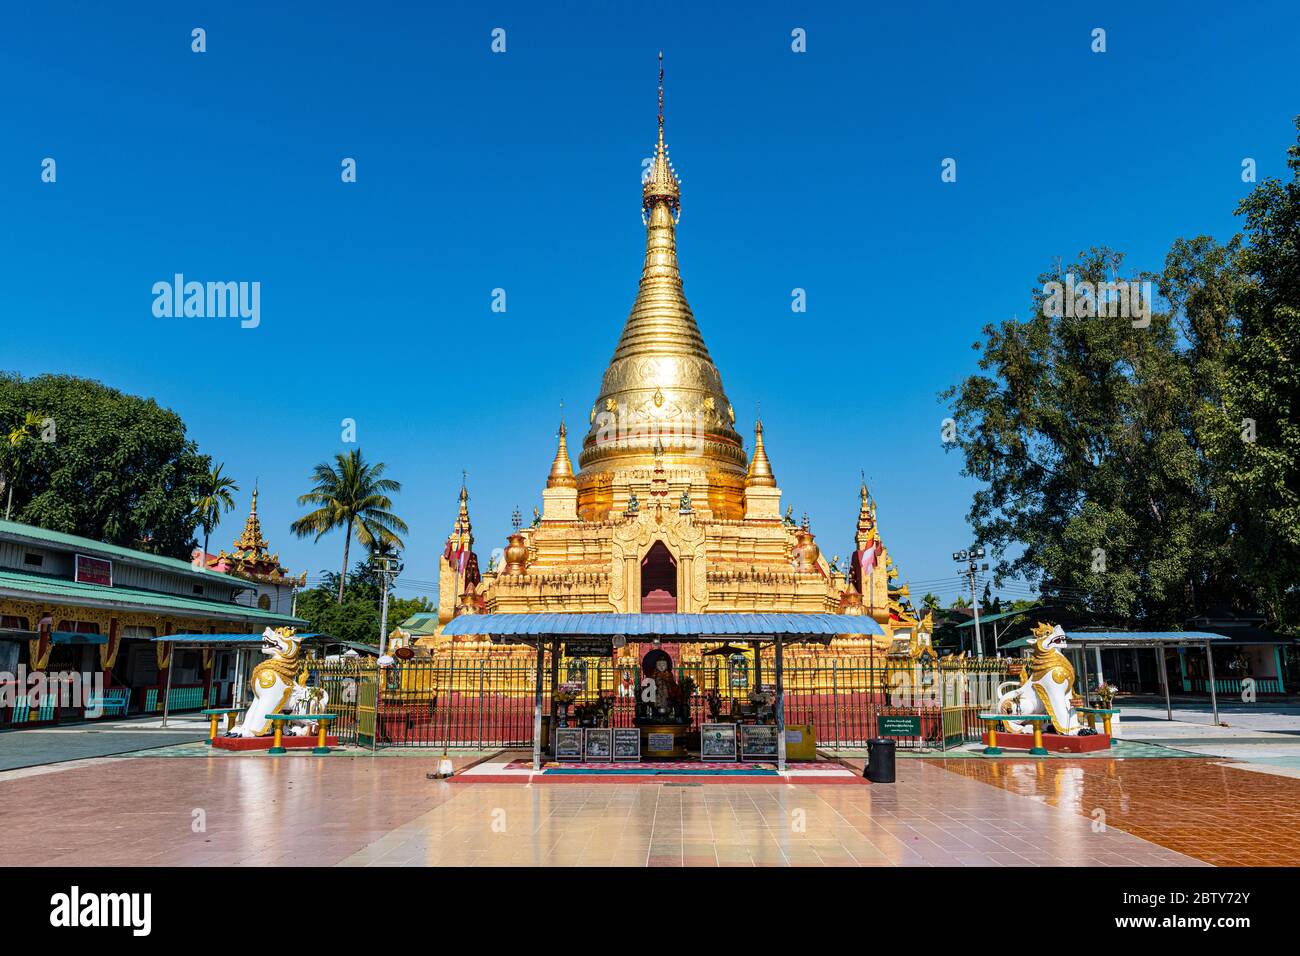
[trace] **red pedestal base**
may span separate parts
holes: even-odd
[[[269,750],[274,744],[273,734],[262,737],[227,737],[219,736],[213,739],[212,744],[213,748],[233,751],[260,751]],[[282,736],[282,746],[287,749],[311,749],[317,745],[317,735],[313,734],[308,736]],[[333,748],[338,746],[338,736],[326,736],[326,746]]]
[[[1085,736],[1072,736],[1044,733],[1042,737],[1044,747],[1048,752],[1083,753],[1109,749],[1111,738],[1103,733]],[[999,730],[996,735],[998,748],[1028,750],[1034,746],[1033,734],[1015,734]],[[983,735],[983,742],[988,745],[988,735],[986,731]]]

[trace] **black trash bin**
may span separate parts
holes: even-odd
[[[886,738],[876,738],[868,741],[868,762],[864,770],[864,777],[874,783],[895,783],[895,750],[896,744],[895,740]]]

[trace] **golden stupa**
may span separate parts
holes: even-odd
[[[662,64],[660,68],[658,141],[642,190],[646,248],[638,291],[592,407],[574,473],[563,422],[535,522],[511,534],[500,565],[478,572],[466,490],[461,490],[459,512],[440,562],[438,631],[415,641],[436,655],[451,648],[440,628],[458,614],[541,612],[825,612],[869,615],[884,627],[885,638],[847,635],[832,642],[836,655],[883,654],[901,638],[925,640],[926,623],[914,617],[876,528],[875,504],[862,483],[855,552],[845,568],[833,567],[821,553],[809,525],[782,514],[781,496],[760,420],[755,420],[752,456],[735,428],[736,415],[684,293],[675,244],[682,192],[664,140]],[[455,652],[499,656],[533,653],[469,639],[455,641]]]

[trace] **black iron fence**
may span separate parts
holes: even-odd
[[[537,673],[535,663],[517,659],[405,660],[380,669],[369,661],[311,661],[310,679],[330,693],[329,709],[339,715],[333,729],[345,743],[382,746],[486,748],[531,746]],[[943,747],[978,738],[981,728],[976,715],[994,704],[998,686],[1009,679],[1010,662],[1000,659],[933,662],[860,657],[827,660],[795,658],[783,671],[787,726],[809,725],[820,748],[854,748],[879,735],[893,736],[901,748]],[[641,673],[636,665],[597,658],[561,661],[557,682],[562,694],[574,697],[557,707],[573,724],[578,706],[603,698],[609,702],[603,722],[612,727],[632,727]],[[753,686],[748,673],[738,673],[733,663],[718,658],[707,662],[683,662],[676,668],[677,681],[690,684],[692,726],[736,714],[748,704]],[[543,715],[551,714],[551,666],[548,654],[543,670]],[[770,688],[773,677],[771,661],[764,661],[761,682]]]

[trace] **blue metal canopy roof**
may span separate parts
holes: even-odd
[[[870,616],[802,613],[710,613],[626,614],[604,613],[494,613],[463,615],[455,618],[444,627],[443,634],[453,636],[531,637],[556,636],[694,637],[698,638],[744,636],[829,637],[848,634],[883,635],[880,626]]]

